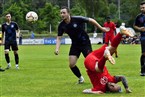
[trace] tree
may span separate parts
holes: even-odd
[[[39,28],[38,30],[43,30],[41,29],[46,30],[46,28],[48,32],[49,30],[49,26],[52,25],[52,30],[56,30],[57,24],[58,26],[58,22],[60,19],[59,14],[59,10],[58,6],[54,6],[50,3],[46,3],[44,8],[39,9],[39,18],[38,22],[39,20],[38,24]]]

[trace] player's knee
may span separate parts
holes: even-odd
[[[103,70],[99,69],[98,64],[98,62],[96,62],[95,68],[96,72],[103,72]]]
[[[144,56],[145,56],[145,52],[141,54],[143,55]]]
[[[18,52],[16,51],[14,51],[14,54],[18,54]]]
[[[75,67],[75,64],[69,64],[70,69],[71,68]]]
[[[9,49],[5,49],[5,54],[8,54],[9,53]]]

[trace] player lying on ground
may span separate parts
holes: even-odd
[[[122,36],[122,35],[126,35],[132,37],[133,37],[133,35],[130,31],[123,27],[120,27],[120,33],[117,34],[114,38],[111,44],[111,46],[107,47],[107,45],[105,44],[99,49],[96,50],[90,53],[86,58],[84,62],[85,66],[87,70],[87,73],[93,86],[93,88],[91,89],[87,89],[83,90],[83,93],[91,94],[89,93],[97,94],[101,94],[107,92],[107,91],[112,92],[119,92],[121,91],[121,87],[115,83],[119,83],[121,80],[127,93],[131,93],[132,91],[129,89],[126,78],[123,76],[114,76],[110,75],[105,65],[106,61],[108,60],[111,64],[115,64],[115,60],[114,59],[111,55],[115,52],[121,40]]]

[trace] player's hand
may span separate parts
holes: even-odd
[[[102,27],[102,31],[105,32],[111,31],[110,30],[110,28],[108,27]]]
[[[140,31],[144,32],[145,31],[145,27],[140,27]]]
[[[105,92],[100,91],[96,91],[97,94],[103,94]]]
[[[59,54],[59,51],[55,51],[54,54],[57,55]]]
[[[126,93],[132,93],[132,92],[128,87],[126,90]]]
[[[4,44],[3,41],[0,41],[0,45],[3,45]]]

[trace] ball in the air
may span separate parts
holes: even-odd
[[[38,16],[36,12],[32,11],[29,11],[26,15],[26,20],[29,22],[34,22],[38,20]]]

